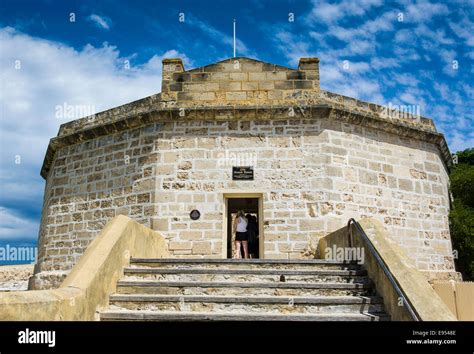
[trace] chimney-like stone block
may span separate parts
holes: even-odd
[[[316,97],[320,89],[319,84],[319,58],[301,58],[297,69],[290,68],[243,57],[241,58],[232,58],[213,64],[185,71],[182,61],[177,58],[163,60],[163,72],[161,100],[168,107],[173,107],[177,105],[213,105],[217,106],[230,104],[235,105],[280,105],[286,102],[291,102],[302,95]]]
[[[169,58],[167,59],[163,59],[162,64],[163,64],[162,75],[162,93],[168,93],[170,90],[170,86],[173,82],[173,74],[180,73],[184,72],[184,66],[180,58]]]
[[[312,58],[300,58],[298,69],[298,70],[306,73],[306,79],[308,80],[312,80],[313,82],[313,88],[319,90],[320,88],[319,62],[319,58],[315,57],[310,57]]]

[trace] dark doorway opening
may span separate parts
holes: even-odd
[[[259,258],[259,225],[260,221],[259,214],[259,198],[228,198],[227,213],[227,258],[235,258],[236,253],[235,244],[235,231],[233,228],[233,222],[239,210],[243,210],[245,214],[253,218],[256,223],[256,234],[254,237],[250,237],[249,242],[249,253],[251,258]],[[242,249],[241,251],[242,258],[244,253]]]

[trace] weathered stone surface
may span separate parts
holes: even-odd
[[[372,317],[387,319],[380,297],[369,295],[373,286],[359,265],[317,260],[280,261],[268,260],[250,260],[243,262],[236,260],[202,259],[181,259],[179,263],[172,259],[133,259],[130,267],[125,268],[124,277],[117,283],[117,293],[110,297],[110,306],[101,313],[101,320],[137,319],[146,315],[148,319],[175,319],[179,318],[215,320],[231,319],[236,320],[263,319],[280,320],[364,320],[364,316],[359,316],[361,311]]]
[[[436,293],[425,277],[417,270],[407,252],[401,248],[391,240],[382,223],[374,219],[367,218],[361,221],[360,224],[372,245],[387,267],[409,303],[411,304],[413,312],[419,321],[453,321],[457,319]],[[400,294],[390,280],[385,271],[376,259],[375,253],[366,252],[364,258],[364,267],[376,284],[377,293],[383,297],[386,310],[395,321],[415,320],[406,306],[400,306]],[[346,226],[322,238],[319,242],[319,246],[325,256],[327,249],[348,247],[348,232]],[[368,242],[360,235],[352,224],[354,235],[352,239],[352,247],[368,250]]]
[[[0,266],[0,291],[10,291],[27,290],[28,286],[28,280],[33,274],[34,265],[30,264],[25,265],[8,265]]]
[[[35,273],[65,275],[109,219],[117,215],[129,215],[141,223],[162,231],[174,256],[221,257],[224,246],[222,218],[224,190],[244,190],[262,193],[265,216],[264,250],[266,258],[302,258],[304,245],[333,230],[351,217],[374,217],[384,222],[394,240],[410,251],[410,255],[427,271],[446,271],[453,268],[450,246],[446,244],[411,242],[423,233],[430,233],[434,239],[449,239],[448,222],[449,198],[447,192],[449,151],[442,135],[438,134],[430,120],[400,120],[384,117],[382,107],[320,90],[318,60],[311,58],[302,59],[297,70],[244,58],[235,58],[185,72],[181,60],[173,59],[163,61],[163,93],[62,125],[58,136],[50,141],[42,172],[47,181],[40,235],[38,262]],[[237,165],[236,158],[249,158],[255,169],[255,181],[231,181],[231,167]],[[189,213],[194,208],[205,210],[199,223],[190,222]],[[293,236],[306,233],[306,241]]]

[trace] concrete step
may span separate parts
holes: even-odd
[[[125,280],[137,280],[141,279],[148,280],[177,281],[201,281],[205,282],[214,281],[221,282],[225,281],[242,282],[310,282],[308,283],[323,282],[360,283],[368,283],[369,281],[365,271],[361,270],[335,270],[331,269],[321,270],[306,270],[270,269],[241,269],[237,268],[233,269],[213,268],[162,268],[164,267],[151,268],[139,266],[124,269]]]
[[[350,313],[314,314],[259,314],[237,313],[190,312],[162,311],[114,310],[106,310],[101,313],[100,318],[104,321],[383,321],[391,319],[386,314],[372,313],[360,313],[354,314]]]
[[[333,295],[370,295],[373,289],[372,283],[330,283],[282,282],[234,282],[228,281],[224,282],[172,281],[165,282],[153,280],[120,280],[117,285],[117,292],[123,294],[157,294],[180,295],[245,295],[250,296],[263,295],[282,296]]]
[[[319,296],[310,297],[296,296],[292,297],[284,296],[194,296],[139,294],[115,294],[110,297],[110,309],[120,309],[150,311],[208,312],[217,313],[263,313],[267,314],[318,313],[351,313],[374,312],[380,313],[384,311],[382,299],[378,297],[346,296]]]
[[[300,270],[309,269],[313,270],[322,269],[357,270],[362,268],[356,263],[348,263],[333,261],[329,261],[317,259],[307,260],[289,260],[267,259],[180,259],[165,259],[163,258],[153,259],[133,258],[129,261],[131,265],[146,267],[177,268],[183,269],[188,268],[210,268],[233,269],[287,269]]]

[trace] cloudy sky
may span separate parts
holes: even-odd
[[[96,112],[159,92],[161,80],[161,60],[165,57],[182,57],[187,69],[211,63],[232,56],[232,20],[237,19],[237,54],[295,68],[300,57],[316,56],[321,59],[321,85],[323,89],[381,104],[419,105],[422,115],[434,118],[439,131],[445,134],[452,152],[474,146],[473,117],[474,75],[474,2],[453,0],[436,2],[427,0],[411,1],[353,0],[341,1],[297,0],[213,1],[132,1],[106,0],[102,1],[4,0],[0,2],[0,61],[1,71],[0,106],[0,244],[22,241],[32,243],[36,242],[41,210],[44,182],[39,174],[49,139],[56,135],[60,124],[81,116],[81,111],[68,115],[58,115],[58,107],[83,107]]]

